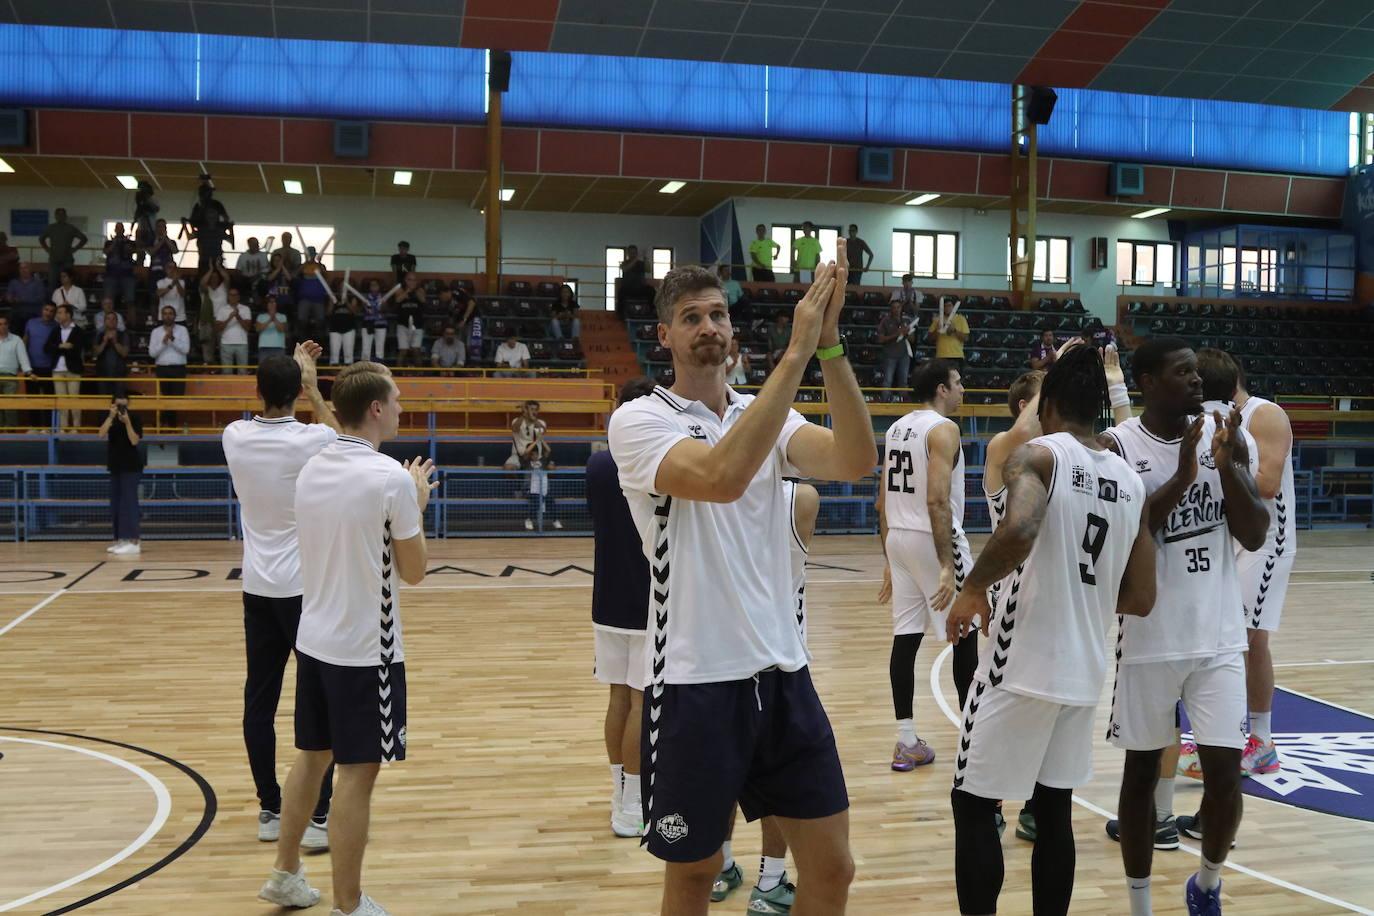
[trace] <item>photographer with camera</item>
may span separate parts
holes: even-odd
[[[110,475],[110,499],[114,541],[106,552],[119,556],[140,555],[140,522],[139,489],[144,462],[143,454],[139,447],[143,432],[142,422],[129,412],[129,394],[118,389],[113,396],[109,412],[99,428],[99,436],[107,438],[107,465]]]

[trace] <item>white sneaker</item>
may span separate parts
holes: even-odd
[[[308,907],[320,902],[320,892],[309,885],[305,878],[305,870],[302,865],[295,874],[289,874],[274,868],[271,876],[265,883],[259,893],[259,899],[284,907]]]
[[[524,522],[525,529],[530,531],[534,530],[534,525],[531,519],[527,518]]]
[[[262,842],[276,842],[280,835],[280,814],[266,810],[261,810],[258,819],[258,840]]]
[[[313,850],[324,850],[329,848],[329,840],[327,828],[327,824],[318,824],[312,819],[307,827],[300,844],[302,848]]]
[[[373,899],[364,894],[360,898],[359,906],[350,913],[346,914],[339,908],[334,908],[331,912],[331,916],[390,916],[392,915]]]
[[[132,556],[141,554],[141,548],[139,544],[131,541],[127,541],[110,551],[113,555],[120,556]]]
[[[123,540],[116,540],[106,548],[106,553],[114,553],[127,542]]]
[[[558,530],[562,530],[564,526],[561,520],[553,520],[553,527]]]
[[[621,809],[615,812],[611,820],[612,831],[618,837],[622,838],[639,837],[643,835],[644,826],[638,813]]]

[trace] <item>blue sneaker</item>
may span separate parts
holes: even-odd
[[[714,881],[710,897],[711,902],[721,902],[733,891],[742,885],[744,879],[742,870],[737,861],[728,868],[722,870]]]
[[[1189,916],[1220,916],[1222,911],[1221,904],[1221,887],[1220,883],[1209,892],[1201,890],[1197,882],[1197,875],[1193,874],[1187,881],[1185,892],[1185,900]]]

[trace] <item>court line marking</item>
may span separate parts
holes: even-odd
[[[1336,898],[1236,862],[1229,856],[1223,865],[1236,871],[1337,907],[1366,916],[1374,916],[1374,911],[1350,902]],[[948,644],[936,657],[931,664],[930,679],[931,692],[944,715],[956,729],[960,728],[960,719],[952,710],[944,696],[940,680],[940,672],[945,659],[952,654],[953,644]],[[1071,797],[1075,803],[1101,817],[1111,819],[1114,814],[1075,794]],[[1200,857],[1201,849],[1181,842],[1179,849]],[[1311,697],[1306,697],[1322,703],[1328,702]]]
[[[50,741],[0,735],[0,741],[9,741],[72,751],[112,763],[135,774],[151,788],[157,800],[157,810],[152,821],[139,836],[118,853],[82,873],[51,886],[0,906],[0,912],[9,911],[77,884],[105,871],[127,858],[145,845],[157,834],[168,819],[171,809],[170,793],[161,780],[136,765],[99,751]]]
[[[1273,668],[1286,668],[1355,665],[1374,664],[1374,659],[1352,660],[1342,660],[1324,659],[1319,661],[1305,662],[1294,662],[1274,664]],[[1290,692],[1297,692],[1285,687]],[[1327,703],[1325,699],[1318,702]]]
[[[102,567],[107,562],[102,560],[95,564],[71,582],[53,592],[40,602],[0,629],[0,637],[8,632],[49,604],[66,591]],[[36,592],[15,592],[11,594],[33,594]]]

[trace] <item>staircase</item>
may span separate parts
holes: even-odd
[[[579,315],[581,326],[581,344],[585,362],[589,370],[599,371],[604,379],[618,387],[626,381],[643,374],[643,370],[636,356],[626,327],[612,311],[582,309]]]

